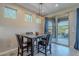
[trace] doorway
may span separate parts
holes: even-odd
[[[62,18],[59,18],[57,22],[58,25],[57,26],[58,30],[57,28],[57,36],[58,40],[57,38],[57,43],[64,45],[69,46],[69,25],[68,18],[66,17]]]
[[[52,34],[52,42],[58,44],[62,45],[69,46],[69,22],[68,17],[61,17],[63,18],[53,19],[49,20],[48,23],[48,32],[51,32]]]

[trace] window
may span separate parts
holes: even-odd
[[[17,10],[7,7],[5,7],[4,10],[4,17],[14,19],[16,19],[16,14]]]
[[[52,26],[52,21],[48,21],[48,26]]]
[[[36,22],[37,24],[41,24],[41,19],[40,18],[36,18]]]
[[[48,29],[51,30],[52,30],[52,21],[49,20],[48,23]]]
[[[28,14],[26,14],[25,17],[25,21],[30,22],[32,22],[32,15]]]

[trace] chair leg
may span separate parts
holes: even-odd
[[[45,46],[45,56],[47,56],[47,46]]]
[[[18,51],[17,56],[19,56],[19,48],[18,46]]]
[[[43,45],[43,50],[45,48]]]
[[[39,43],[38,45],[38,54],[39,52]]]
[[[50,50],[50,55],[51,53],[51,43],[49,48]]]
[[[21,56],[23,56],[23,49],[21,49]]]
[[[36,47],[37,49],[38,42],[36,39]]]
[[[30,47],[27,47],[27,51],[28,53],[28,48]]]

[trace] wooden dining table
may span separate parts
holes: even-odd
[[[26,38],[31,39],[31,56],[34,56],[34,43],[39,37],[39,39],[46,36],[46,34],[38,34],[40,35],[28,34],[29,35],[25,34],[19,34],[23,36],[23,38]]]

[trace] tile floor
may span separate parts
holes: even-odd
[[[52,53],[51,55],[48,51],[48,56],[79,56],[79,51],[76,50],[71,48],[59,45],[55,44],[52,43]],[[1,56],[17,56],[17,50],[14,51],[3,55]],[[35,50],[34,56],[45,56],[45,55],[41,53],[37,53],[37,50]],[[26,52],[25,51],[24,56],[26,56]]]
[[[76,50],[71,48],[59,45],[53,44],[52,45],[52,54],[49,54],[48,52],[48,56],[79,56],[79,51]],[[40,54],[36,54],[36,56],[44,56],[44,54],[38,53]]]
[[[55,42],[61,44],[68,46],[69,45],[68,41],[69,43],[69,39],[67,38],[58,38],[56,41],[56,38],[52,38],[52,42]]]
[[[71,48],[59,45],[55,44],[52,43],[52,53],[51,55],[48,51],[48,56],[79,56],[79,51],[76,50]],[[45,56],[45,55],[41,53],[37,53],[36,49],[34,55],[35,56]],[[7,55],[12,56],[16,56],[17,52],[16,53],[17,49],[14,54],[14,52],[12,52],[9,54]],[[24,55],[25,56],[26,56],[25,52]],[[7,56],[6,54],[5,56]],[[12,53],[13,53],[13,54],[12,55]]]

